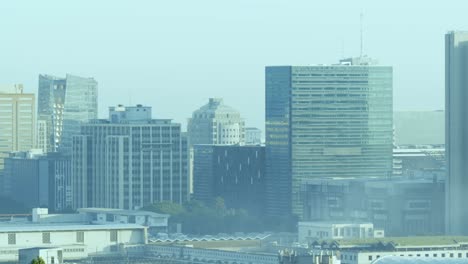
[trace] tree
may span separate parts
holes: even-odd
[[[32,260],[31,263],[32,264],[46,264],[44,260],[40,257],[38,255],[38,257]]]

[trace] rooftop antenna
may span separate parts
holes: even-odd
[[[360,17],[360,58],[364,57],[363,56],[363,18],[364,16],[362,11],[361,10]]]

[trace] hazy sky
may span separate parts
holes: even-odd
[[[364,52],[384,64],[394,66],[394,104],[396,110],[421,109],[444,109],[444,33],[449,30],[468,30],[468,1],[375,1],[343,1],[245,0],[127,1],[111,0],[42,1],[1,0],[0,8],[0,84],[23,83],[27,91],[36,93],[38,74],[43,73],[63,76],[67,73],[94,77],[99,83],[99,110],[101,118],[107,116],[107,106],[119,104],[140,103],[153,106],[153,116],[160,118],[172,118],[185,124],[192,111],[206,103],[209,97],[224,97],[225,103],[238,109],[245,118],[248,126],[264,127],[264,65],[306,65],[336,63],[342,56],[359,56],[360,38],[360,12],[364,12]]]

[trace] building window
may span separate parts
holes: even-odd
[[[462,258],[462,253],[458,253],[458,258]]]
[[[118,235],[117,230],[111,230],[110,233],[110,242],[117,242],[118,238]]]
[[[51,242],[50,236],[50,232],[46,232],[42,233],[42,243],[46,244],[50,244]]]
[[[452,253],[450,253],[450,258],[453,258],[454,256],[454,254]]]
[[[84,232],[82,231],[78,231],[76,234],[76,242],[79,243],[84,243]]]
[[[369,261],[372,261],[372,255],[369,255],[368,258]]]
[[[114,220],[114,215],[110,214],[106,214],[106,221],[109,222],[113,222]]]
[[[15,245],[16,243],[16,235],[15,233],[12,233],[8,234],[8,244],[11,245]]]

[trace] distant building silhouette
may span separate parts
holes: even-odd
[[[160,201],[170,201],[181,204],[188,199],[187,138],[181,134],[181,125],[168,119],[151,119],[151,107],[139,105],[130,107],[120,106],[109,108],[109,120],[94,120],[82,125],[80,134],[73,137],[72,165],[73,208],[94,207],[129,209],[139,208]]]
[[[466,195],[468,188],[468,122],[467,118],[468,110],[468,81],[467,77],[468,71],[468,32],[448,32],[445,37],[445,63],[446,115],[446,151],[447,163],[446,222],[446,232],[451,235],[468,235],[468,208],[466,204]]]
[[[338,65],[316,66],[280,66],[266,67],[266,194],[268,215],[276,216],[291,212],[301,217],[302,213],[302,204],[299,193],[301,181],[325,177],[364,177],[369,176],[386,177],[390,175],[392,170],[393,106],[392,93],[392,67],[371,65],[375,62],[364,56],[363,58],[343,60]]]
[[[445,144],[445,115],[444,111],[395,111],[394,114],[395,140],[395,146],[422,146],[424,145],[441,146]]]
[[[98,99],[97,82],[92,78],[85,78],[67,74],[65,78],[61,78],[48,75],[39,75],[38,102],[38,115],[39,129],[38,134],[40,138],[38,147],[47,152],[63,151],[68,153],[71,149],[71,144],[72,136],[79,133],[81,124],[87,122],[92,119],[97,119],[98,103]]]

